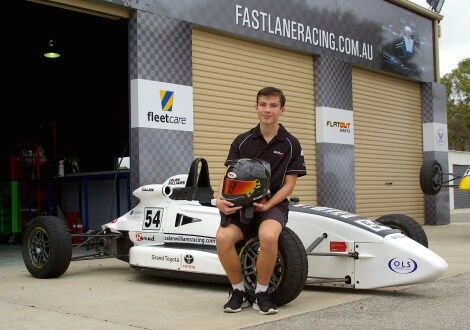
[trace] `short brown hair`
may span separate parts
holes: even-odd
[[[263,88],[257,93],[256,104],[258,104],[259,98],[261,96],[279,96],[281,107],[284,107],[286,102],[286,98],[282,90],[274,87],[267,87]]]

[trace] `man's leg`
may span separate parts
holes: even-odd
[[[260,250],[257,261],[257,286],[255,290],[255,297],[253,305],[253,309],[257,310],[262,314],[270,314],[277,313],[278,309],[267,291],[270,279],[276,262],[278,250],[278,239],[282,229],[281,223],[276,220],[270,219],[262,221],[259,227],[258,234],[260,241]]]
[[[277,220],[264,220],[259,227],[258,234],[260,241],[260,250],[257,261],[257,282],[264,286],[268,286],[276,262],[278,251],[278,239],[283,227]]]
[[[232,285],[232,290],[231,288],[228,302],[223,307],[224,312],[240,312],[244,308],[249,306],[248,297],[246,293],[242,277],[240,260],[236,251],[235,244],[243,239],[243,235],[241,229],[237,226],[233,224],[229,224],[228,226],[219,228],[216,237],[216,243],[219,259]]]
[[[233,224],[229,224],[228,226],[224,227],[219,227],[216,237],[216,245],[219,259],[229,279],[232,284],[237,284],[242,282],[241,266],[240,262],[235,246],[235,244],[243,239],[243,235],[239,227]]]

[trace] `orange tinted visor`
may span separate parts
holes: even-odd
[[[235,196],[251,196],[256,188],[260,187],[260,183],[259,180],[246,181],[227,178],[225,178],[224,182],[223,193],[224,195]]]

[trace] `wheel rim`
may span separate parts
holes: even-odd
[[[442,184],[442,171],[440,167],[441,166],[436,165],[433,167],[432,176],[432,180],[433,188],[435,189],[439,189],[439,188]]]
[[[246,243],[240,252],[240,258],[242,269],[242,276],[245,284],[250,292],[254,293],[257,284],[256,277],[256,263],[259,252],[260,247],[259,238],[253,238],[246,242]],[[282,257],[278,251],[278,254],[274,268],[268,287],[268,292],[272,292],[276,290],[280,284],[283,277],[284,276],[283,271],[283,261]]]
[[[47,233],[44,229],[40,227],[36,227],[32,232],[28,244],[28,250],[30,258],[34,267],[39,268],[43,268],[47,264],[49,257],[49,239]]]

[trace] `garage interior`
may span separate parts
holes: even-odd
[[[36,215],[57,215],[62,212],[66,215],[83,218],[85,212],[90,212],[92,204],[84,205],[91,200],[93,194],[108,194],[110,205],[106,207],[107,219],[112,202],[116,205],[112,191],[114,186],[112,173],[116,168],[116,161],[119,157],[128,156],[129,124],[128,23],[126,18],[113,18],[27,1],[10,1],[6,4],[9,15],[15,18],[15,26],[9,30],[8,43],[13,51],[7,65],[9,94],[11,108],[4,108],[4,118],[8,118],[0,131],[0,174],[2,185],[1,198],[2,236],[15,228],[9,228],[6,220],[10,213],[20,217],[12,227]],[[56,48],[60,58],[46,58],[43,53],[52,46]],[[98,192],[93,187],[95,179],[103,179],[103,190]],[[83,180],[86,176],[87,191],[83,191]]]

